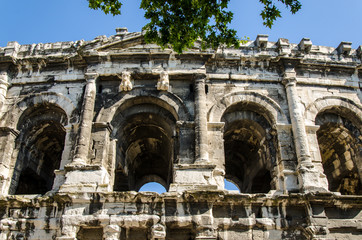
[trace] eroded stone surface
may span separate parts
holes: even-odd
[[[290,43],[286,38],[270,43],[267,35],[261,35],[237,49],[199,50],[197,42],[194,48],[180,55],[152,44],[145,44],[140,33],[128,33],[126,29],[119,29],[117,35],[108,37],[102,36],[90,41],[65,42],[25,45],[10,41],[6,47],[0,47],[0,239],[199,239],[359,239],[362,234],[362,199],[361,195],[362,163],[361,46],[355,51],[347,41],[335,48],[312,45],[312,40],[304,38],[299,44]],[[162,194],[137,192],[147,182],[158,182],[168,191]],[[224,178],[235,184],[241,192],[224,190]]]

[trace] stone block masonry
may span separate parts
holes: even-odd
[[[231,48],[201,50],[198,43],[191,49],[181,54],[144,42],[142,33],[129,33],[123,28],[121,34],[109,37],[101,36],[89,41],[64,42],[26,45],[10,42],[0,50],[0,240],[15,239],[101,240],[156,239],[182,240],[197,239],[229,240],[236,239],[362,239],[362,96],[361,47],[352,50],[350,42],[343,42],[335,48],[312,45],[311,39],[303,38],[299,44],[292,44],[286,39],[270,42],[267,35],[261,35],[237,49]],[[150,182],[157,182],[167,189],[166,193],[139,192],[140,188]],[[239,191],[225,190],[224,179],[236,185]]]

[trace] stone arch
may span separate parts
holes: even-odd
[[[142,178],[139,182],[135,187],[135,188],[138,192],[140,188],[141,189],[142,186],[148,183],[155,182],[159,184],[166,189],[168,188],[168,186],[167,182],[165,182],[163,178],[162,178],[157,175],[153,174],[154,175],[148,175]]]
[[[362,184],[362,131],[361,108],[356,104],[348,99],[337,97],[325,97],[317,100],[307,108],[306,115],[315,119],[308,119],[313,123],[320,126],[319,130],[316,133],[322,160],[322,164],[329,184],[329,190],[349,195],[352,194],[361,194]]]
[[[191,120],[191,116],[188,110],[182,100],[176,95],[172,93],[168,92],[148,89],[146,92],[144,88],[139,87],[135,87],[132,91],[118,94],[118,96],[114,98],[114,100],[107,104],[107,106],[103,107],[96,118],[96,122],[111,122],[115,115],[119,112],[131,105],[135,104],[139,104],[139,97],[144,97],[144,99],[148,99],[152,102],[156,103],[166,109],[173,114],[177,121],[187,121]]]
[[[52,189],[55,176],[54,171],[59,168],[65,143],[65,138],[66,132],[64,127],[68,124],[68,120],[67,113],[57,105],[52,103],[42,101],[32,105],[21,111],[21,115],[18,118],[16,128],[19,134],[15,140],[15,147],[13,157],[11,162],[12,172],[12,177],[9,190],[9,194],[43,194]]]
[[[225,178],[237,185],[241,192],[249,193],[268,192],[272,189],[276,189],[277,173],[277,163],[278,149],[277,132],[275,128],[277,117],[276,113],[267,112],[266,108],[255,101],[251,102],[247,102],[245,100],[237,102],[230,101],[222,115],[220,121],[225,122],[224,133],[225,167]]]
[[[114,128],[112,132],[111,137],[118,140],[116,150],[116,166],[114,190],[117,191],[138,190],[143,184],[152,181],[158,182],[167,189],[173,179],[173,164],[177,157],[178,146],[177,133],[178,131],[176,122],[182,119],[188,119],[188,113],[181,109],[178,101],[176,110],[175,107],[175,101],[165,101],[165,94],[160,94],[160,98],[150,95],[131,96],[126,93],[123,98],[115,103],[109,113],[113,114],[112,119],[103,117],[106,111],[99,116],[99,120],[105,121],[109,121]]]
[[[278,123],[283,123],[287,124],[288,122],[287,118],[280,106],[276,102],[270,98],[264,95],[254,92],[245,91],[241,92],[237,92],[231,93],[225,96],[214,105],[211,108],[208,113],[208,122],[220,122],[223,114],[226,110],[226,109],[235,104],[239,103],[243,103],[246,105],[252,105],[258,107],[263,114],[265,118],[269,121],[274,125]]]
[[[62,95],[57,93],[50,92],[48,93],[44,93],[34,94],[26,97],[16,102],[13,107],[10,111],[6,121],[8,126],[15,130],[21,117],[25,111],[30,109],[35,106],[42,105],[46,106],[47,105],[54,105],[58,107],[64,111],[66,115],[68,120],[69,121],[72,115],[76,108],[76,107],[70,99]],[[67,122],[64,126],[68,124],[69,122]]]
[[[353,122],[357,125],[361,126],[362,120],[362,106],[354,102],[353,100],[342,97],[336,96],[328,96],[320,98],[317,99],[306,108],[304,115],[306,120],[306,124],[309,124],[314,125],[317,114],[324,111],[328,109],[339,107],[341,111],[346,111],[350,112],[350,117]]]

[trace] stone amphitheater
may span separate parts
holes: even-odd
[[[194,48],[180,54],[153,44],[146,44],[141,33],[130,33],[124,28],[119,28],[113,37],[100,36],[90,41],[63,42],[26,45],[10,42],[0,50],[0,239],[115,240],[167,239],[172,240],[206,239],[210,240],[243,239],[362,239],[362,46],[352,50],[352,43],[342,42],[336,47],[315,46],[306,37],[297,44],[290,43],[286,38],[271,43],[266,35],[261,35],[237,49],[202,50],[196,42]],[[151,182],[160,183],[167,191],[161,194],[139,191],[142,186]],[[240,191],[225,190],[224,180],[234,183]]]

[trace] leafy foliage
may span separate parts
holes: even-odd
[[[192,47],[194,42],[200,37],[203,48],[211,47],[216,49],[220,44],[233,45],[239,45],[236,35],[236,31],[227,27],[231,21],[233,16],[232,12],[226,10],[229,0],[166,0],[143,0],[141,6],[145,11],[145,18],[151,20],[144,28],[146,31],[145,37],[146,41],[152,41],[164,47],[170,43],[174,50],[179,52]]]
[[[89,4],[89,7],[92,9],[96,9],[94,10],[100,9],[106,14],[110,13],[114,16],[115,15],[120,15],[121,13],[120,8],[121,10],[122,3],[118,0],[88,0]]]
[[[271,28],[274,23],[276,19],[281,17],[281,13],[279,9],[275,6],[275,1],[271,0],[259,0],[264,6],[264,8],[260,15],[261,15],[264,21],[263,24],[268,27]],[[290,8],[290,10],[294,15],[299,9],[300,11],[301,6],[302,6],[299,0],[277,0],[282,3],[288,8]]]
[[[244,43],[247,39],[238,39],[236,31],[228,27],[233,18],[233,13],[227,9],[230,0],[142,0],[140,7],[145,10],[145,16],[150,22],[144,26],[146,42],[155,42],[162,47],[166,47],[170,46],[176,51],[180,53],[189,48],[193,47],[195,41],[200,40],[202,48],[211,48],[215,49],[221,45],[232,46],[239,47],[240,43]],[[288,8],[294,14],[301,8],[301,4],[299,0],[258,0],[263,4],[264,8],[261,13],[264,25],[271,28],[277,18],[281,18],[281,12],[276,5],[278,2]],[[100,9],[107,14],[110,13],[114,15],[119,15],[122,4],[119,0],[88,0],[90,9]]]

